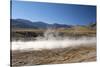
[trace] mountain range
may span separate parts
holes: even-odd
[[[40,29],[53,28],[71,28],[72,26],[71,25],[63,24],[53,23],[55,24],[49,24],[45,22],[40,21],[34,22],[29,20],[23,19],[10,19],[11,27],[14,28],[29,28]]]

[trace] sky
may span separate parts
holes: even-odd
[[[12,19],[26,19],[34,22],[36,21],[40,21],[51,24],[56,23],[62,24],[75,25],[84,25],[88,24],[92,22],[96,22],[96,6],[84,5],[67,4],[65,4],[51,3],[35,2],[21,1],[13,0],[12,2],[11,9],[12,7],[11,13],[12,11],[12,16],[11,14]]]

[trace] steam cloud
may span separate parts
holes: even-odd
[[[59,36],[59,33],[57,32],[55,32],[55,30],[48,29],[44,34],[44,37],[37,37],[35,41],[12,41],[12,50],[38,50],[47,49],[62,48],[73,46],[82,45],[86,45],[86,44],[90,45],[96,43],[96,38],[94,37],[85,37],[75,38],[63,37]]]

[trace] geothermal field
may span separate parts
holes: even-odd
[[[43,31],[42,35],[38,35],[37,37],[22,38],[24,37],[17,38],[18,36],[17,37],[13,36],[13,40],[11,42],[11,50],[12,66],[29,66],[33,65],[50,64],[55,64],[66,63],[70,63],[83,62],[96,61],[96,38],[95,31],[91,30],[85,31],[81,30],[83,31],[77,31],[77,32],[74,30],[65,32],[61,32],[64,34],[60,35],[61,31],[60,32],[55,29],[56,30],[50,29]],[[21,32],[23,31],[20,30],[16,30],[17,33],[12,32],[16,35]],[[26,31],[24,30],[24,32],[28,32]],[[32,31],[31,31],[32,33],[34,32]]]

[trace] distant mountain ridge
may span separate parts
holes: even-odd
[[[40,29],[53,28],[70,28],[71,26],[72,25],[60,24],[56,23],[52,24],[50,24],[43,22],[39,21],[37,22],[33,22],[28,20],[22,19],[10,19],[11,27],[14,28],[29,28]]]

